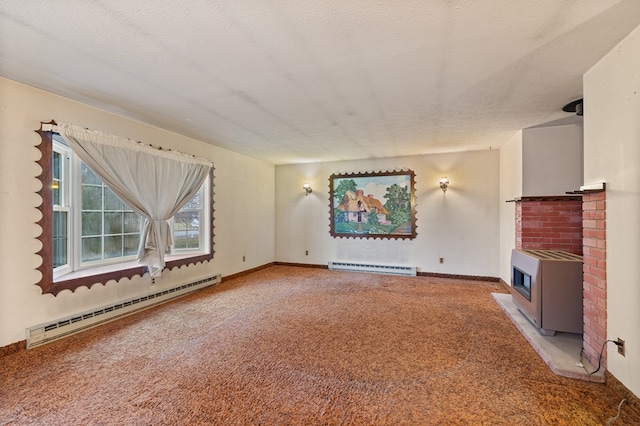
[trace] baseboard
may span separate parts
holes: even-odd
[[[0,358],[17,353],[21,351],[26,350],[26,346],[27,344],[26,340],[22,340],[2,347],[0,347]]]
[[[491,282],[498,282],[502,281],[504,283],[501,279],[496,277],[480,276],[465,275],[453,274],[446,274],[427,272],[417,272],[417,276],[433,277],[440,278],[456,279]],[[328,265],[314,264],[297,263],[285,262],[274,262],[273,265],[286,266],[300,267],[313,268],[324,269],[328,269]],[[507,288],[510,289],[510,288],[507,284]]]
[[[222,282],[223,282],[235,279],[267,268],[275,265],[278,263],[272,262],[260,266],[249,269],[233,274],[225,276],[222,277]]]
[[[510,285],[500,278],[499,280],[500,284],[502,284],[506,291],[507,290],[510,294],[512,287]]]
[[[465,275],[453,274],[446,274],[427,272],[417,272],[417,276],[433,277],[440,278],[456,279],[491,282],[496,282],[503,281],[496,277],[480,276]],[[270,265],[265,265],[268,266],[274,265],[283,266],[304,267],[309,268],[328,269],[328,265],[316,264],[297,263],[287,262],[275,262]],[[508,285],[507,287],[509,290],[510,288]]]
[[[282,266],[303,267],[309,268],[324,269],[328,269],[328,265],[314,264],[299,263],[283,262],[274,262],[274,265]]]
[[[417,275],[419,276],[441,278],[453,279],[466,280],[478,281],[493,282],[499,282],[500,279],[496,277],[480,276],[465,275],[453,274],[448,274],[428,272],[418,272]]]

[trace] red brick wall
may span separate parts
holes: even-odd
[[[560,250],[583,255],[583,232],[582,201],[580,197],[551,198],[539,197],[524,197],[516,203],[516,249],[523,249]]]
[[[583,266],[583,285],[584,297],[583,302],[584,328],[583,341],[586,358],[593,364],[597,366],[599,356],[606,338],[606,205],[606,193],[602,192],[583,194],[583,239],[584,243]],[[606,350],[603,354],[603,366],[606,367]]]

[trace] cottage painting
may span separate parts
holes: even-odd
[[[415,217],[415,177],[413,171],[394,171],[389,172],[334,174],[330,176],[331,235],[335,237],[378,238],[415,238],[416,234]]]

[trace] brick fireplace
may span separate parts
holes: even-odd
[[[584,325],[583,344],[585,357],[593,364],[597,364],[598,358],[603,345],[606,340],[606,322],[607,318],[606,305],[606,291],[607,287],[606,274],[606,191],[586,193],[583,196],[583,299]],[[603,354],[603,364],[606,368],[607,350]]]
[[[606,191],[596,191],[578,195],[535,197],[517,197],[515,210],[516,240],[515,245],[517,249],[561,250],[583,256],[583,340],[584,356],[593,364],[597,364],[602,346],[606,340]],[[606,350],[603,354],[603,366],[606,366]]]
[[[560,250],[580,255],[583,255],[583,235],[582,196],[559,196],[557,197],[522,197],[516,200],[516,240],[515,249]]]

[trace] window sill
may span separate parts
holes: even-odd
[[[119,280],[123,278],[131,278],[137,275],[141,277],[147,272],[146,267],[139,265],[136,260],[128,262],[102,266],[71,272],[55,279],[52,284],[50,293],[56,294],[63,290],[69,290],[73,291],[79,287],[85,286],[88,288],[95,284],[105,284],[111,280]],[[171,255],[165,257],[165,269],[170,269],[184,265],[195,264],[213,259],[213,254],[186,254],[184,255]]]
[[[129,262],[125,262],[89,268],[70,272],[54,279],[54,283],[61,283],[67,281],[90,277],[95,277],[120,271],[136,270],[140,268],[145,269],[135,261],[131,261]]]

